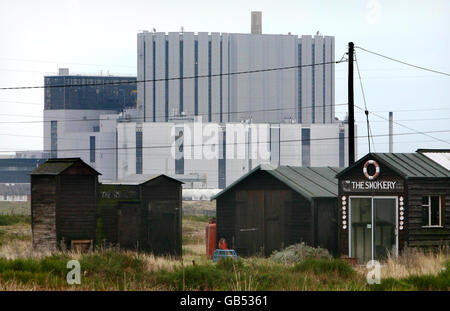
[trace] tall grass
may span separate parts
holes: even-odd
[[[441,272],[442,268],[445,266],[445,262],[449,259],[450,252],[448,247],[444,247],[436,250],[423,250],[415,248],[408,248],[403,251],[401,255],[397,257],[390,255],[388,257],[382,264],[383,264],[381,272],[383,278],[405,278],[414,275],[436,275]]]

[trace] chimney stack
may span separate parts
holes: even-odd
[[[262,34],[262,12],[260,11],[252,11],[251,14],[251,34]]]

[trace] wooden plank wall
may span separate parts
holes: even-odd
[[[47,175],[37,176],[31,175],[31,208],[32,232],[33,248],[38,251],[44,251],[48,250],[52,251],[57,249],[56,226],[56,177]]]
[[[141,234],[141,244],[146,246],[147,250],[157,254],[165,254],[178,256],[182,256],[182,226],[181,222],[182,210],[182,184],[164,176],[160,176],[153,180],[141,185],[141,196],[143,204],[142,216],[143,218]],[[153,227],[149,224],[159,222],[163,225],[160,230]],[[148,213],[149,203],[152,209],[155,208],[155,213]]]
[[[138,186],[130,185],[121,185],[99,184],[97,194],[97,211],[96,234],[97,244],[101,244],[105,243],[108,246],[115,245],[119,242],[118,237],[118,207],[121,202],[129,202],[140,203],[139,189]]]
[[[407,185],[407,216],[408,214],[406,226],[408,234],[407,245],[410,247],[433,247],[450,244],[450,180],[408,180]],[[442,202],[441,203],[443,215],[442,220],[442,228],[424,228],[422,222],[422,196],[437,195],[442,196]]]
[[[96,194],[97,176],[93,175],[58,175],[57,210],[56,217],[57,237],[58,241],[64,240],[68,247],[71,240],[95,240],[96,216]]]
[[[278,198],[278,208],[282,210],[276,215],[267,215],[268,218],[278,215],[278,229],[272,227],[271,231],[276,230],[283,235],[281,245],[282,248],[302,241],[310,245],[314,243],[313,220],[313,211],[311,202],[290,189],[284,184],[273,177],[265,171],[258,171],[240,183],[223,195],[217,199],[216,205],[217,223],[217,239],[224,237],[228,242],[228,246],[232,248],[240,247],[239,251],[245,255],[255,255],[261,253],[258,249],[261,243],[263,248],[266,240],[264,228],[265,223],[272,220],[259,217],[259,215],[264,215],[264,206],[256,207],[255,202],[260,197],[256,194],[262,192],[264,204],[275,204],[272,198]],[[254,239],[240,243],[235,242],[239,236],[238,231],[243,227],[252,227],[257,226],[262,231],[259,235],[254,233]],[[270,250],[264,251],[266,256],[270,254]],[[237,219],[244,215],[246,219]],[[244,211],[238,211],[238,209],[247,209]],[[249,217],[253,220],[249,221]]]

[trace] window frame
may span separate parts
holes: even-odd
[[[426,197],[428,198],[428,204],[423,204],[422,202],[421,207],[423,207],[421,208],[428,207],[428,222],[426,225],[422,223],[422,228],[442,228],[442,196],[440,195],[424,195],[426,196],[422,196],[422,201],[423,203],[423,198]],[[439,204],[438,215],[439,224],[435,225],[431,225],[431,197],[437,197],[438,199]]]

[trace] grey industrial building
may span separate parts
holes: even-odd
[[[334,74],[334,37],[320,35],[262,34],[261,14],[253,14],[252,33],[162,32],[143,32],[138,34],[138,81],[151,80],[147,82],[138,84],[137,112],[145,122],[168,121],[171,117],[184,114],[202,116],[205,122],[237,122],[250,119],[256,123],[280,123],[290,120],[297,123],[334,123]],[[233,73],[271,69],[290,66],[289,69],[241,74]]]

